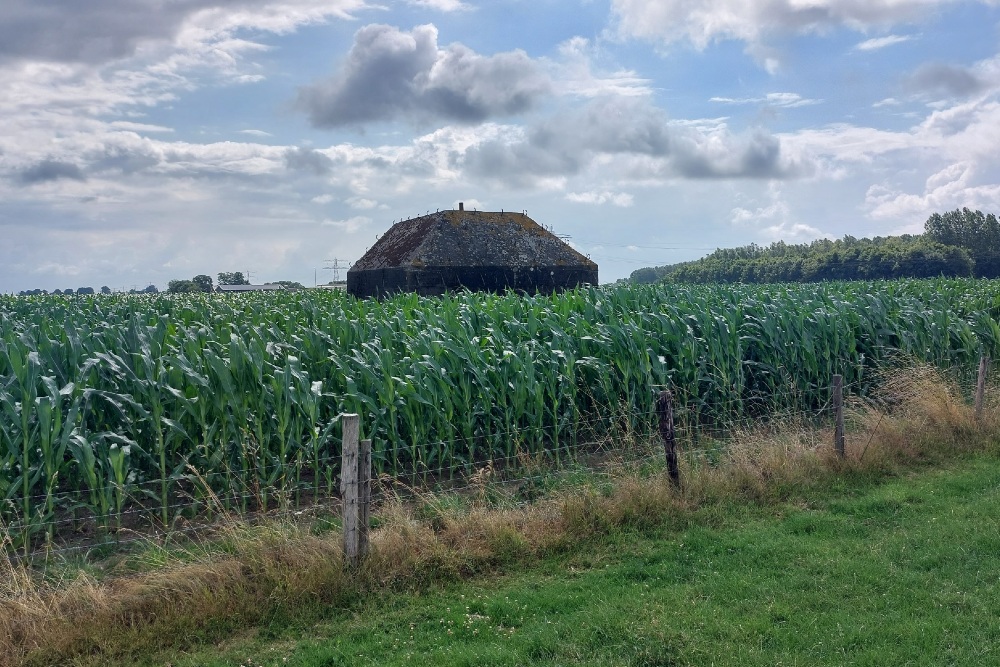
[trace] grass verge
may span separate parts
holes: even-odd
[[[545,558],[526,571],[432,588],[417,596],[389,596],[314,624],[271,626],[221,646],[186,655],[167,653],[150,662],[178,667],[297,667],[439,665],[515,666],[814,665],[995,665],[1000,659],[1000,523],[1000,459],[979,453],[943,468],[932,468],[848,493],[815,494],[809,503],[732,504],[682,530],[617,531],[591,543],[588,549]]]
[[[689,455],[683,462],[684,489],[677,493],[649,466],[622,466],[615,475],[551,494],[528,506],[508,506],[501,491],[484,484],[481,494],[463,503],[428,497],[415,511],[402,503],[390,503],[381,511],[370,560],[349,577],[343,568],[337,533],[315,533],[302,524],[279,523],[250,527],[235,522],[223,527],[214,543],[180,552],[149,551],[148,563],[132,562],[129,575],[97,578],[82,568],[54,581],[12,567],[0,596],[0,660],[10,664],[136,664],[152,660],[163,650],[184,651],[227,638],[242,628],[301,628],[329,618],[394,604],[393,591],[424,592],[484,573],[502,573],[529,566],[570,563],[588,553],[613,553],[656,535],[680,533],[697,543],[698,531],[714,531],[731,524],[735,516],[754,522],[778,509],[799,506],[808,511],[816,502],[873,488],[875,483],[924,466],[997,449],[996,405],[987,407],[985,419],[976,419],[953,386],[928,368],[888,377],[880,399],[888,414],[865,405],[855,406],[847,458],[832,457],[826,438],[798,426],[734,434],[723,454],[710,460]],[[697,649],[682,653],[683,638],[642,626],[635,629],[652,633],[649,644],[677,648],[635,658],[630,664],[679,664],[697,657]],[[776,561],[765,553],[740,548],[746,557],[738,562],[719,557],[714,573],[727,578],[753,563],[773,570]],[[617,633],[593,639],[592,646],[612,646],[636,637],[609,615],[608,623]],[[531,660],[541,663],[564,654],[540,643]],[[508,630],[514,627],[492,615],[473,612]],[[570,641],[586,657],[599,649]],[[665,598],[661,604],[686,604],[689,597]],[[802,552],[795,558],[810,563],[820,556]],[[666,564],[684,556],[679,552],[657,559]],[[573,663],[568,654],[552,664]]]

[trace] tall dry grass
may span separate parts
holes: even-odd
[[[223,637],[238,628],[334,607],[350,607],[384,591],[418,588],[432,582],[472,576],[581,546],[601,535],[624,528],[638,530],[694,520],[696,509],[737,500],[759,503],[779,502],[826,486],[848,474],[877,478],[928,462],[937,462],[979,451],[997,451],[1000,438],[998,391],[993,390],[979,420],[952,380],[933,368],[918,367],[887,374],[875,398],[850,404],[847,455],[841,460],[832,453],[832,431],[792,421],[731,433],[721,454],[712,461],[694,454],[682,455],[682,489],[672,489],[663,473],[650,472],[648,462],[612,461],[597,482],[559,491],[526,505],[495,501],[506,492],[492,478],[492,469],[481,471],[460,504],[412,488],[408,494],[391,494],[378,511],[379,528],[371,535],[371,555],[356,572],[346,570],[338,532],[314,535],[306,524],[279,521],[248,525],[233,517],[218,524],[209,546],[193,546],[185,553],[156,551],[155,564],[133,573],[96,579],[82,571],[54,580],[5,560],[0,567],[0,664],[94,664],[153,655],[157,650]],[[630,443],[655,451],[658,443]]]

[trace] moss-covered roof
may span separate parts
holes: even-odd
[[[450,266],[577,266],[597,269],[596,264],[523,213],[447,210],[400,222],[388,230],[364,256],[353,265],[351,272],[399,267]]]

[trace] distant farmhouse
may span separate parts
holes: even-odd
[[[598,282],[598,266],[523,213],[467,211],[460,202],[458,210],[447,210],[396,223],[347,273],[347,292],[358,297],[380,297],[399,292],[415,292],[422,295],[438,295],[463,288],[475,291],[501,292],[511,290],[527,293],[559,291]]]

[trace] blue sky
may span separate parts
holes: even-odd
[[[636,268],[693,259],[721,246],[919,232],[929,214],[965,206],[1000,213],[1000,2],[951,0],[619,0],[603,1],[441,0],[4,0],[0,16],[0,291],[108,286],[119,289],[222,271],[250,271],[254,280],[328,281],[327,260],[357,260],[395,220],[455,206],[527,211],[598,262],[602,283],[624,277]]]

